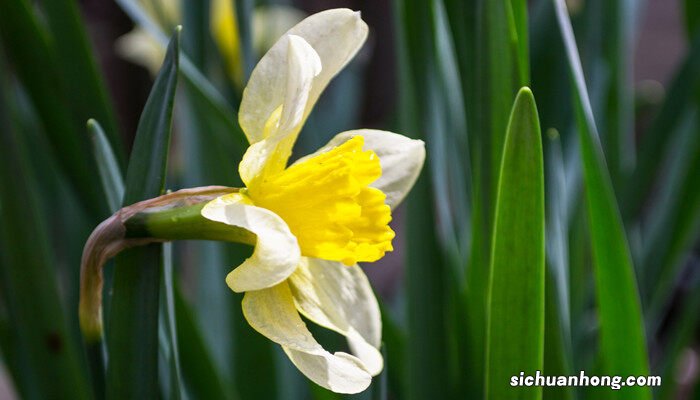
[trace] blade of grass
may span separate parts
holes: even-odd
[[[8,341],[5,350],[10,346],[17,362],[10,364],[20,392],[28,398],[50,398],[89,399],[91,395],[85,370],[81,369],[80,356],[76,344],[69,334],[66,320],[52,266],[54,261],[48,247],[49,233],[45,217],[40,211],[35,172],[30,169],[28,146],[18,135],[9,112],[7,76],[3,73],[0,82],[0,144],[4,154],[0,159],[0,217],[3,222],[0,226],[0,241],[3,249],[0,253],[0,292],[12,323],[9,329]]]
[[[93,149],[102,184],[109,207],[112,212],[116,212],[120,207],[122,203],[124,194],[124,180],[115,154],[100,124],[94,118],[87,121],[87,128],[92,141]]]
[[[84,25],[75,0],[64,0],[60,1],[42,0],[41,4],[46,16],[50,33],[51,45],[54,49],[57,56],[57,67],[65,85],[65,100],[69,105],[78,126],[83,124],[92,116],[107,126],[106,136],[115,155],[118,165],[123,168],[125,164],[124,147],[120,138],[118,125],[113,111],[113,107],[105,89],[105,85],[99,72],[85,30]]]
[[[466,108],[471,171],[464,174],[470,177],[472,226],[470,254],[466,279],[466,298],[468,325],[465,335],[470,337],[468,347],[469,369],[474,371],[473,381],[466,384],[470,392],[480,393],[484,379],[480,375],[483,370],[486,321],[486,292],[488,287],[495,189],[508,116],[517,90],[529,80],[529,71],[526,12],[523,1],[497,0],[499,1],[455,2],[449,0],[446,4],[453,32],[455,32],[456,47],[462,76]],[[466,24],[467,28],[457,28]]]
[[[569,223],[566,209],[568,201],[565,171],[560,138],[558,132],[554,129],[549,129],[547,133],[548,140],[545,147],[546,161],[547,215],[546,219],[547,223],[547,244],[546,248],[548,263],[552,271],[552,275],[556,281],[556,303],[559,308],[558,314],[561,319],[561,325],[566,337],[570,337],[570,296],[569,285],[570,281],[568,259],[569,259],[568,242]]]
[[[271,383],[277,379],[277,371],[275,367],[274,348],[270,341],[251,328],[244,316],[241,308],[242,294],[229,292],[232,328],[234,336],[232,354],[233,352],[233,376],[236,387],[242,399],[283,398],[285,393],[283,388],[279,388]],[[227,250],[227,260],[235,260],[232,265],[238,265],[245,259],[240,250],[232,247]]]
[[[392,394],[393,398],[405,398],[408,388],[407,376],[408,376],[406,357],[406,334],[393,319],[390,312],[380,298],[378,298],[382,317],[382,335],[384,343],[384,357],[388,383],[387,390]]]
[[[408,297],[408,330],[407,345],[411,350],[408,354],[408,399],[443,398],[447,398],[450,389],[446,383],[448,365],[445,352],[447,341],[445,335],[446,324],[442,300],[446,284],[442,277],[447,275],[446,266],[439,251],[435,238],[430,232],[435,223],[431,212],[425,212],[432,209],[430,181],[425,171],[416,183],[409,196],[407,226],[407,240],[408,244],[406,258],[406,282]]]
[[[230,385],[225,382],[214,362],[210,352],[205,343],[201,331],[198,327],[192,311],[183,297],[178,285],[174,286],[174,299],[177,318],[176,323],[177,327],[178,345],[185,384],[191,397],[197,399],[234,399],[239,398],[233,392]]]
[[[672,299],[674,286],[679,282],[685,259],[684,254],[692,249],[700,234],[700,187],[697,183],[700,179],[700,135],[698,135],[699,122],[697,106],[693,105],[688,113],[687,120],[680,129],[677,140],[668,155],[670,167],[667,178],[659,189],[660,200],[652,208],[643,243],[642,270],[644,274],[644,281],[649,303],[647,314],[649,332],[655,332],[663,322],[663,313]]]
[[[556,25],[553,3],[547,0],[541,0],[535,4],[531,13],[531,38],[532,88],[538,95],[538,100],[542,130],[556,129],[560,132],[563,150],[567,149],[570,128],[573,124],[570,102],[561,101],[562,98],[570,98],[570,88],[560,83],[568,80],[568,69],[563,44]]]
[[[4,2],[3,10],[0,14],[0,33],[4,46],[18,76],[29,94],[42,122],[46,134],[62,167],[66,172],[72,185],[80,195],[79,199],[94,219],[102,218],[109,213],[98,185],[94,185],[96,169],[92,158],[83,156],[89,152],[88,141],[81,137],[85,121],[76,124],[70,104],[66,102],[62,79],[57,68],[57,56],[50,46],[47,34],[40,25],[29,4],[24,0]]]
[[[545,285],[545,302],[544,357],[542,374],[546,376],[572,376],[570,339],[564,325],[565,321],[563,320],[558,287],[559,282],[554,276],[553,270],[550,266],[546,272]],[[542,391],[542,398],[546,400],[575,400],[575,391],[573,387],[563,387],[544,387]]]
[[[423,171],[409,196],[407,207],[407,224],[406,283],[408,326],[407,346],[412,350],[407,353],[408,386],[407,399],[448,398],[452,388],[449,357],[455,355],[448,350],[448,300],[450,296],[447,280],[453,273],[446,261],[436,234],[436,220],[432,211],[436,205],[433,196],[437,187],[430,155],[426,160]],[[399,45],[400,87],[402,88],[400,110],[402,131],[428,141],[427,148],[431,149],[435,137],[427,134],[441,121],[435,101],[442,101],[435,47],[436,43],[436,6],[433,1],[395,0]]]
[[[591,361],[595,356],[596,351],[590,351],[597,343],[597,331],[592,328],[596,322],[591,314],[596,311],[591,309],[591,303],[593,303],[594,289],[591,254],[590,232],[587,222],[585,204],[581,201],[577,206],[568,233],[569,251],[568,266],[569,264],[570,314],[571,328],[570,332],[571,348],[571,355],[573,371],[587,370],[591,365]]]
[[[499,399],[513,397],[513,392],[509,378],[521,371],[530,374],[543,370],[544,344],[545,247],[544,236],[545,227],[543,151],[538,116],[534,98],[529,88],[523,88],[518,94],[512,109],[506,136],[499,181],[494,225],[491,273],[487,304],[487,344],[485,398]],[[540,399],[542,391],[540,387],[518,388],[518,399]]]
[[[529,46],[528,23],[528,2],[525,0],[510,0],[510,9],[512,25],[510,28],[512,41],[512,46],[516,49],[515,54],[516,63],[518,74],[515,80],[519,85],[530,85],[530,67]]]
[[[124,193],[124,181],[117,160],[110,144],[100,124],[94,118],[87,121],[87,129],[93,145],[93,152],[99,171],[100,178],[107,202],[111,211],[115,212],[121,207]],[[87,343],[86,347],[93,386],[96,387],[97,398],[104,398],[105,392],[105,378],[107,351],[106,344],[103,340],[95,343]],[[109,321],[109,302],[105,300],[103,315]],[[106,287],[111,287],[112,281],[112,274],[105,274]],[[103,298],[109,300],[108,292],[103,294]]]
[[[632,59],[633,55],[632,26],[634,18],[630,0],[610,0],[603,2],[601,15],[604,26],[602,44],[603,59],[608,62],[608,76],[606,113],[603,140],[603,144],[612,181],[617,189],[622,178],[626,176],[633,166],[635,152],[629,150],[634,148],[634,130],[632,80]]]
[[[138,398],[156,398],[158,394],[158,310],[162,245],[150,245],[126,251],[116,258],[111,316],[107,339],[110,357],[107,375],[107,399]],[[151,91],[140,120],[127,174],[124,205],[160,195],[164,189],[171,128],[171,120],[178,73],[179,49],[179,27],[172,37],[164,63]]]
[[[600,325],[601,354],[604,361],[604,373],[611,375],[648,375],[648,360],[638,292],[632,261],[620,215],[597,132],[572,28],[564,0],[554,0],[557,18],[568,57],[575,97],[574,102],[578,124],[578,135],[583,166],[588,215],[594,260],[597,302]],[[647,387],[626,387],[615,393],[616,398],[649,399],[652,395]]]
[[[163,246],[163,265],[162,288],[163,297],[161,300],[161,315],[163,319],[160,324],[160,328],[163,329],[167,350],[170,387],[169,388],[169,398],[177,400],[184,398],[184,388],[182,384],[182,378],[181,365],[179,353],[179,345],[176,326],[176,319],[174,292],[174,284],[172,256],[172,243],[165,243]]]
[[[501,163],[501,159],[508,120],[507,119],[516,93],[521,86],[527,85],[527,82],[520,82],[519,79],[522,74],[518,72],[518,59],[520,46],[517,42],[516,28],[510,1],[504,0],[483,2],[484,36],[486,51],[487,67],[481,70],[487,86],[481,93],[484,98],[489,122],[490,152],[490,165],[491,177],[495,183]],[[492,192],[495,196],[495,186]]]

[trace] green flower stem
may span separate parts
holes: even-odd
[[[164,241],[181,240],[208,240],[223,241],[254,245],[257,237],[252,233],[244,229],[207,219],[201,215],[201,211],[208,202],[203,202],[197,204],[157,211],[150,210],[135,214],[125,222],[126,232],[126,238],[151,238]]]
[[[257,239],[254,234],[242,228],[208,220],[201,215],[201,211],[207,203],[220,196],[239,191],[234,188],[212,186],[199,188],[185,189],[147,200],[123,208],[102,223],[95,229],[86,243],[81,262],[81,281],[79,313],[81,329],[87,342],[92,343],[101,340],[103,334],[102,313],[102,305],[103,267],[106,261],[127,248],[176,240],[215,240],[254,245]]]

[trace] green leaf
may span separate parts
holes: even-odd
[[[124,192],[124,181],[116,157],[108,140],[100,124],[94,118],[87,121],[87,128],[92,141],[94,155],[96,160],[102,184],[108,204],[112,212],[116,212],[122,203]]]
[[[87,125],[88,132],[91,138],[93,149],[106,199],[111,212],[115,212],[121,207],[124,190],[124,183],[122,174],[111,146],[100,125],[95,119],[89,119]],[[96,389],[97,397],[103,399],[105,394],[106,344],[102,341],[91,343],[86,343],[86,348],[93,385]],[[111,287],[112,275],[107,273],[105,279],[107,283],[104,287]],[[103,315],[109,317],[109,305],[105,303]]]
[[[447,0],[445,6],[452,30],[462,83],[467,129],[468,151],[463,152],[462,159],[468,161],[468,168],[454,167],[462,170],[469,193],[469,213],[471,220],[457,223],[460,228],[469,231],[471,236],[469,246],[467,266],[465,298],[464,302],[467,316],[465,333],[456,335],[468,337],[466,353],[467,365],[459,368],[475,371],[466,379],[459,379],[467,386],[462,389],[478,395],[482,390],[486,323],[486,292],[488,287],[492,231],[497,176],[509,112],[518,89],[529,82],[529,60],[526,3],[519,0],[478,1],[470,2]]]
[[[77,125],[82,125],[91,117],[95,118],[107,126],[106,136],[115,154],[117,164],[122,168],[124,164],[124,149],[120,137],[117,122],[113,112],[113,107],[105,89],[105,85],[99,72],[89,43],[81,16],[75,0],[64,0],[60,1],[42,0],[41,4],[47,19],[51,43],[57,57],[57,67],[65,86],[64,101],[69,104]]]
[[[178,400],[182,399],[185,395],[182,380],[181,365],[179,353],[179,344],[176,326],[176,316],[174,286],[175,286],[172,257],[172,243],[165,243],[163,246],[163,263],[162,290],[161,309],[160,313],[161,319],[159,329],[163,332],[161,346],[166,348],[162,350],[167,361],[168,378],[169,384],[167,398]]]
[[[512,40],[514,40],[515,53],[516,63],[518,74],[516,81],[521,85],[530,85],[530,68],[528,22],[528,2],[525,0],[510,0],[510,8],[512,15],[512,25],[510,29]]]
[[[629,172],[634,163],[634,132],[633,97],[632,67],[634,43],[632,38],[634,18],[633,2],[622,0],[608,0],[602,2],[600,14],[597,19],[602,20],[603,26],[601,41],[602,49],[602,60],[608,66],[605,93],[606,111],[604,121],[602,142],[608,163],[609,170],[613,183],[618,184]]]
[[[113,297],[107,338],[110,357],[107,376],[107,398],[115,399],[134,398],[158,398],[158,313],[161,265],[162,261],[162,246],[156,244],[125,251],[117,257],[114,278]],[[179,48],[179,27],[172,37],[165,60],[152,89],[140,119],[127,175],[124,206],[163,194],[171,129],[171,121],[178,74]]]
[[[406,334],[391,317],[390,311],[385,305],[382,300],[378,298],[382,319],[382,336],[384,343],[383,352],[385,363],[384,368],[388,378],[389,390],[394,398],[405,398],[408,388],[407,378],[408,374],[406,360],[407,356],[406,339]]]
[[[557,18],[566,49],[575,95],[574,101],[578,125],[578,135],[583,166],[588,216],[593,252],[598,312],[600,323],[601,354],[603,361],[603,371],[609,375],[648,375],[648,360],[637,286],[632,262],[621,217],[616,202],[610,178],[596,128],[577,49],[564,0],[555,0]],[[617,398],[649,399],[651,394],[648,388],[636,386],[624,388],[614,394]]]
[[[666,156],[668,160],[668,173],[658,189],[658,201],[651,207],[644,231],[641,258],[644,288],[648,303],[647,311],[648,327],[653,333],[662,326],[665,311],[674,295],[674,283],[678,282],[686,261],[685,254],[690,251],[700,235],[700,187],[697,183],[700,179],[700,136],[697,131],[700,124],[697,105],[688,106],[686,121],[681,125],[675,142]]]
[[[36,182],[37,176],[29,165],[30,147],[16,131],[16,127],[9,113],[7,76],[3,73],[0,79],[0,146],[3,150],[3,155],[0,159],[0,218],[4,221],[0,225],[0,242],[2,246],[0,253],[0,295],[12,322],[8,328],[3,350],[11,352],[13,374],[20,393],[24,398],[35,399],[51,398],[88,399],[92,396],[77,344],[68,332],[66,313],[63,309],[55,276],[54,259],[48,247],[50,231],[40,207]]]
[[[275,367],[274,349],[276,345],[253,329],[247,322],[241,309],[242,294],[232,292],[228,289],[234,337],[232,342],[233,364],[233,376],[236,387],[242,399],[273,399],[279,396],[284,397],[284,388],[280,388],[276,385],[277,371]],[[236,255],[241,251],[236,249],[243,246],[230,246],[231,250],[228,255],[228,260],[235,260],[233,265],[238,265],[245,259]],[[287,358],[282,362],[290,362]]]
[[[549,129],[547,133],[548,140],[545,146],[546,162],[546,201],[547,209],[546,220],[547,224],[546,235],[546,248],[548,264],[552,273],[552,277],[555,281],[554,288],[556,292],[556,303],[559,309],[558,316],[561,320],[562,329],[566,337],[570,337],[571,328],[570,309],[570,283],[568,236],[569,224],[567,212],[568,202],[565,167],[559,134],[555,129]]]
[[[493,244],[490,285],[487,303],[487,331],[486,398],[500,399],[513,397],[515,389],[519,399],[541,399],[541,387],[513,388],[510,383],[510,377],[522,371],[531,375],[543,370],[544,340],[545,251],[544,234],[544,176],[541,134],[535,101],[531,91],[524,87],[518,94],[512,109],[506,136],[499,181],[494,224]]]
[[[565,322],[562,317],[562,308],[560,302],[558,286],[559,282],[555,279],[551,268],[546,271],[545,288],[545,301],[544,358],[542,374],[546,376],[572,376],[571,357],[570,349],[571,347],[570,339],[564,326]],[[575,397],[575,388],[569,387],[544,387],[542,391],[542,398],[546,400],[573,400]]]
[[[78,199],[94,219],[102,219],[108,212],[100,186],[94,184],[97,178],[95,165],[93,159],[84,155],[89,152],[89,145],[83,132],[85,120],[76,123],[70,103],[66,101],[65,87],[59,70],[56,66],[58,56],[50,45],[49,36],[39,23],[30,6],[25,0],[8,1],[3,4],[3,11],[0,15],[0,36],[16,73],[29,94],[40,118],[45,132],[62,167],[66,172],[70,182],[79,194]]]
[[[176,323],[177,327],[178,345],[181,361],[183,376],[189,394],[196,399],[234,399],[239,397],[232,394],[231,387],[222,378],[214,362],[210,352],[204,343],[204,339],[191,310],[183,297],[178,285],[175,285],[174,293],[175,307],[177,318]]]
[[[518,72],[519,46],[517,42],[517,33],[510,1],[506,0],[483,1],[484,29],[482,40],[485,40],[487,65],[482,71],[485,86],[481,92],[488,117],[488,135],[490,139],[490,166],[491,176],[495,182],[501,163],[501,159],[506,131],[507,118],[517,90],[528,83],[519,80],[523,74]]]
[[[435,193],[446,186],[446,176],[436,176],[435,171],[440,170],[438,159],[429,153],[421,175],[408,198],[407,205],[407,222],[406,285],[408,325],[407,330],[407,390],[405,394],[408,399],[448,398],[454,388],[450,369],[456,365],[449,360],[460,355],[451,349],[449,340],[448,301],[452,296],[450,284],[459,280],[455,275],[456,269],[448,263],[439,239],[436,219],[432,211],[438,201],[444,201],[444,192]],[[399,48],[401,117],[402,132],[416,132],[416,136],[427,141],[427,148],[429,152],[434,142],[447,137],[448,132],[434,133],[434,128],[445,129],[445,115],[440,105],[445,104],[445,90],[441,67],[438,58],[441,52],[439,35],[444,35],[444,27],[437,25],[440,10],[438,2],[429,1],[408,0],[395,2],[398,25]],[[435,149],[442,147],[436,144]]]
[[[683,12],[685,19],[686,28],[689,38],[692,38],[696,36],[700,33],[700,3],[694,0],[684,0],[683,5]]]

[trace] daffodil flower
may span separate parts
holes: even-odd
[[[325,147],[287,167],[294,143],[306,118],[327,84],[357,52],[366,39],[368,30],[358,13],[347,10],[330,10],[309,17],[289,31],[261,60],[253,72],[243,95],[238,121],[251,144],[238,169],[247,189],[215,199],[202,209],[202,215],[211,220],[244,228],[256,234],[258,239],[253,256],[227,276],[227,285],[236,292],[246,292],[243,302],[244,315],[254,329],[281,345],[294,364],[314,382],[335,392],[352,393],[364,390],[370,384],[370,376],[381,372],[383,364],[380,352],[381,326],[378,306],[367,279],[356,263],[376,261],[392,250],[391,208],[401,200],[419,173],[424,157],[423,143],[390,132],[363,130],[340,133]],[[357,358],[344,353],[330,354],[315,341],[300,318],[299,313],[318,324],[346,336],[351,350]]]
[[[339,393],[357,393],[363,391],[384,367],[380,350],[381,322],[378,304],[367,278],[357,263],[377,261],[392,249],[391,210],[399,204],[413,185],[422,167],[425,155],[423,142],[385,131],[364,129],[340,133],[317,152],[288,165],[292,149],[305,120],[328,83],[354,56],[367,38],[368,29],[358,13],[347,9],[333,9],[310,16],[288,31],[264,56],[254,70],[244,91],[238,120],[250,143],[238,168],[245,187],[241,189],[207,188],[168,195],[127,208],[101,225],[92,236],[110,238],[107,242],[91,238],[84,257],[81,308],[81,322],[85,330],[94,329],[98,312],[89,299],[99,294],[90,284],[104,259],[122,248],[149,241],[194,238],[233,240],[254,245],[253,254],[228,274],[225,281],[234,292],[245,292],[242,304],[244,316],[255,330],[280,345],[297,368],[318,385]],[[342,352],[330,353],[315,340],[300,316],[346,336],[351,354]],[[155,218],[142,211],[173,203],[173,199],[189,199],[190,208],[177,209],[180,218]],[[137,235],[141,226],[147,235]]]

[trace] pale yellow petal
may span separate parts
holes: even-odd
[[[287,35],[282,39],[287,42],[286,88],[283,103],[275,109],[266,119],[264,127],[264,139],[253,143],[244,156],[239,167],[239,172],[242,179],[247,186],[251,186],[254,179],[261,178],[265,175],[282,171],[285,168],[303,121],[305,109],[314,78],[321,72],[321,63],[318,55],[310,45],[303,39],[294,35]]]
[[[295,35],[305,40],[319,56],[323,70],[314,80],[304,111],[302,123],[310,112],[318,98],[329,82],[347,63],[355,55],[366,39],[368,31],[367,25],[362,21],[359,14],[348,9],[334,9],[321,12],[308,17],[287,32],[265,55],[256,66],[244,91],[239,114],[239,122],[250,142],[255,143],[265,139],[265,125],[272,113],[283,103],[286,96],[288,67],[287,52],[289,47],[286,39],[287,35]]]
[[[271,211],[252,205],[249,200],[239,193],[236,193],[220,197],[208,203],[201,211],[202,216],[211,220],[243,228],[255,234],[257,239],[253,255],[242,264],[229,273],[225,280],[233,291],[238,292],[267,288],[275,285],[285,280],[296,268],[300,261],[300,251],[296,238],[282,219]]]
[[[318,344],[309,331],[296,310],[288,283],[284,282],[273,287],[262,290],[246,292],[242,305],[244,316],[254,329],[271,340],[281,345],[292,361],[302,373],[317,384],[330,390],[340,393],[358,393],[366,389],[371,381],[371,377],[360,360],[348,354],[340,352],[332,354],[325,350]]]
[[[289,282],[297,309],[309,319],[320,325],[346,336],[352,352],[361,360],[369,372],[373,375],[379,374],[383,367],[383,359],[379,349],[381,342],[381,318],[378,303],[367,278],[359,266],[355,265],[349,267],[337,262],[304,257],[299,267],[289,278]]]
[[[337,393],[352,394],[358,393],[363,391],[368,387],[371,382],[371,377],[364,369],[362,362],[355,357],[349,354],[341,352],[326,356],[320,356],[290,349],[289,347],[281,346],[294,365],[308,378],[320,386]],[[328,357],[333,357],[330,361]]]
[[[315,50],[302,38],[297,35],[287,35],[288,41],[288,60],[286,89],[282,112],[278,127],[275,133],[277,135],[283,135],[289,132],[295,131],[301,123],[304,116],[304,111],[307,103],[314,78],[320,74],[322,70],[321,60]]]
[[[402,201],[413,186],[421,171],[425,160],[425,146],[423,141],[411,139],[405,136],[387,131],[368,129],[361,129],[343,132],[335,136],[331,141],[316,152],[298,160],[295,164],[339,146],[356,136],[362,136],[364,140],[364,150],[374,151],[380,159],[382,174],[371,186],[380,190],[386,194],[386,204],[393,209]]]

